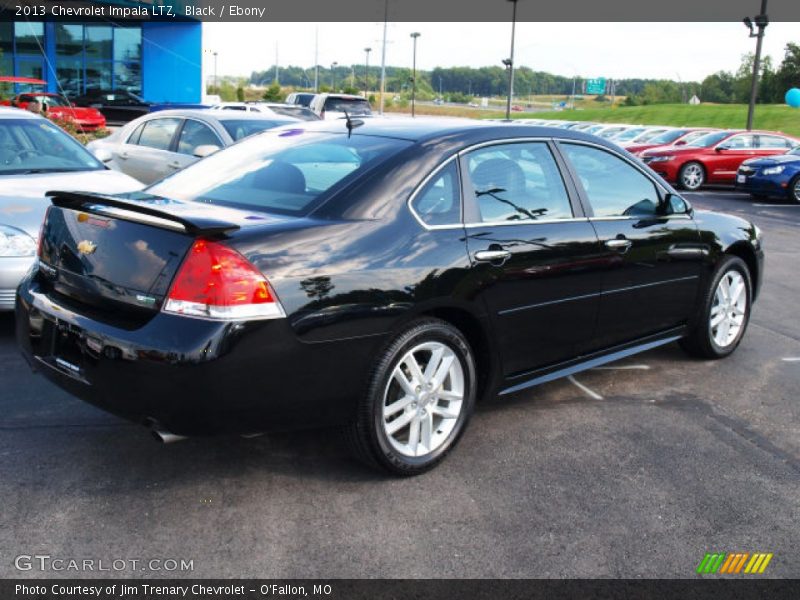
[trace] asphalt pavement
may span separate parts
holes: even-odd
[[[351,460],[332,433],[308,432],[250,438],[218,437],[160,445],[144,430],[80,402],[31,373],[15,348],[10,315],[0,319],[0,577],[375,577],[460,578],[521,577],[691,577],[706,552],[773,552],[765,577],[800,577],[800,324],[795,307],[800,296],[800,207],[775,202],[757,206],[745,195],[720,191],[687,195],[697,208],[724,210],[751,218],[766,233],[767,277],[746,336],[736,354],[723,361],[690,360],[675,344],[479,407],[459,447],[433,472],[409,480],[384,477]],[[13,563],[19,555],[129,562],[119,571],[78,571],[18,570]],[[192,571],[152,570],[130,560],[192,561]]]

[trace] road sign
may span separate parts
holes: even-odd
[[[588,79],[586,82],[586,93],[590,95],[599,95],[605,93],[606,85],[606,78],[595,78],[593,79]]]

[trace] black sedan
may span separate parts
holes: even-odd
[[[56,191],[43,229],[38,266],[22,281],[17,298],[17,337],[23,352],[34,369],[76,396],[123,417],[147,424],[163,439],[225,431],[247,433],[293,428],[341,426],[359,457],[396,474],[418,474],[440,461],[459,439],[479,398],[507,394],[678,340],[691,355],[717,359],[732,353],[743,337],[762,280],[763,254],[758,227],[733,216],[696,211],[647,167],[614,146],[595,137],[568,130],[461,121],[344,120],[287,126],[246,139],[138,193],[112,197]]]

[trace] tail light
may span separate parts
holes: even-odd
[[[266,278],[243,256],[234,250],[222,244],[204,240],[196,240],[190,249],[173,282],[163,309],[166,312],[218,320],[283,318],[285,314],[280,304],[274,295]]]

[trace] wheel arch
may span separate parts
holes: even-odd
[[[736,256],[742,259],[747,266],[751,276],[753,299],[755,300],[758,293],[760,280],[761,276],[759,263],[755,251],[749,243],[745,241],[739,241],[732,244],[724,251],[723,256],[729,255]]]

